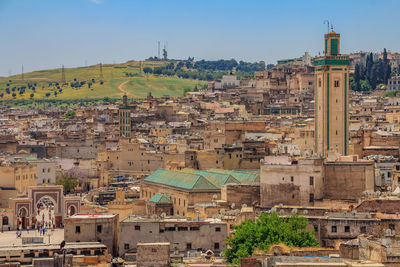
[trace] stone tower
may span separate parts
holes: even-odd
[[[349,56],[340,54],[340,35],[332,30],[327,34],[325,34],[325,44],[324,56],[315,59],[315,149],[318,154],[325,156],[330,151],[337,152],[343,155],[347,155],[348,151],[348,137],[349,139],[348,128],[349,118],[348,114],[349,108],[348,104],[349,78]]]

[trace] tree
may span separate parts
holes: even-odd
[[[34,96],[34,94],[32,92],[30,95],[31,100]]]
[[[235,232],[231,236],[227,238],[227,245],[224,254],[227,261],[231,263],[238,264],[241,257],[250,257],[255,249],[268,250],[271,245],[282,243],[289,246],[302,247],[317,247],[318,243],[312,231],[305,230],[309,220],[296,214],[286,218],[281,218],[275,213],[268,214],[264,212],[255,222],[248,220],[239,225],[234,227]]]
[[[360,87],[361,73],[360,64],[356,64],[355,69],[354,75],[355,87],[355,91],[360,91]]]
[[[51,96],[50,95],[50,93],[48,92],[44,95],[47,97]]]
[[[14,97],[16,97],[16,93],[14,93],[16,92],[12,93],[12,97],[16,98]]]
[[[143,70],[144,73],[152,73],[152,71],[153,73],[152,68],[148,67],[144,67]]]
[[[60,179],[59,178],[56,182],[57,185],[62,185],[64,189],[65,192],[68,193],[75,189],[75,188],[78,184],[77,180],[72,178],[68,176],[65,176]]]
[[[76,116],[76,111],[74,110],[70,110],[72,111],[69,111],[65,114],[64,119],[68,119],[72,118]]]

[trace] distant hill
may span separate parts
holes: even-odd
[[[169,62],[157,61],[129,61],[122,64],[106,64],[102,65],[102,79],[100,76],[100,65],[96,65],[85,67],[69,68],[65,68],[65,83],[61,83],[62,75],[62,68],[37,71],[25,73],[23,81],[21,74],[8,77],[0,77],[0,100],[5,99],[40,99],[80,99],[89,98],[120,97],[125,93],[132,98],[145,98],[150,91],[155,96],[182,96],[185,90],[191,90],[198,86],[205,85],[204,81],[174,77],[158,76],[143,73],[143,68],[148,67],[152,68],[161,66],[165,66]]]

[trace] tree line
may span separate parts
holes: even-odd
[[[361,63],[356,64],[354,74],[350,79],[350,86],[352,90],[357,91],[368,91],[375,90],[379,84],[387,84],[388,80],[391,76],[392,71],[387,56],[386,47],[383,52],[383,58],[375,60],[373,58],[373,54],[371,53],[367,55],[365,64]]]
[[[149,67],[144,67],[142,72],[157,75],[175,76],[186,79],[196,79],[209,81],[220,78],[224,75],[231,73],[235,70],[239,73],[239,76],[246,77],[250,77],[254,75],[254,72],[265,70],[265,62],[258,62],[252,63],[241,61],[238,62],[234,59],[226,60],[206,61],[207,60],[194,61],[193,57],[187,60],[183,61],[171,61],[166,65],[153,68]],[[128,72],[127,76],[130,76]]]

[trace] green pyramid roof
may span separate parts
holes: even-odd
[[[165,195],[161,194],[157,193],[159,194],[152,195],[154,196],[149,200],[150,202],[159,203],[171,203],[171,200],[167,197]]]

